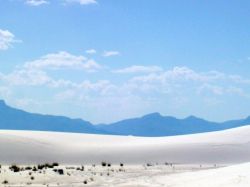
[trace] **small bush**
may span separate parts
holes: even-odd
[[[31,170],[33,169],[29,166],[25,167],[25,170]]]
[[[149,167],[154,166],[150,163],[145,164],[148,166],[146,167]]]
[[[17,166],[17,165],[13,165],[9,167],[10,170],[14,172],[20,172],[20,167]]]
[[[57,171],[59,175],[63,175],[64,174],[64,170],[62,169],[58,169],[58,171]]]
[[[51,164],[53,165],[51,166],[58,167],[59,165],[59,163],[55,162]]]
[[[87,184],[88,183],[86,179],[85,181],[82,182],[85,184]]]
[[[1,183],[4,184],[8,184],[8,182],[9,181],[5,180]]]
[[[106,168],[107,164],[106,162],[102,162],[101,164],[104,168],[105,166]]]
[[[34,180],[34,176],[30,176],[32,177],[29,179]]]

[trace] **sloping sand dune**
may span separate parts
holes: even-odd
[[[93,135],[87,134],[62,133],[46,132],[22,131],[0,131],[0,163],[9,164],[15,163],[20,164],[31,164],[49,162],[58,162],[62,164],[86,164],[99,163],[103,161],[114,163],[122,162],[128,164],[143,164],[151,162],[168,162],[184,164],[233,164],[246,162],[250,162],[250,126],[247,126],[218,132],[169,137],[149,138],[126,136]]]
[[[153,177],[152,181],[154,181],[156,185],[154,186],[162,186],[181,187],[185,186],[186,187],[249,187],[250,185],[250,174],[249,170],[250,166],[250,163],[244,163],[246,164],[241,164],[233,166],[231,166],[223,168],[207,170],[195,172],[190,172],[180,173],[172,175],[158,176]]]

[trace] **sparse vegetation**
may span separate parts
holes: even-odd
[[[20,171],[20,167],[17,166],[17,165],[13,165],[9,167],[10,170],[14,172],[19,172]]]
[[[104,168],[105,167],[107,166],[107,163],[103,161],[101,164]]]
[[[6,180],[5,180],[1,183],[3,184],[7,184],[10,183]]]

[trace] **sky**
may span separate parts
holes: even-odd
[[[46,114],[61,115],[88,120],[96,124],[101,123],[109,123],[128,118],[137,117],[154,112],[159,112],[163,115],[183,118],[193,115],[212,121],[223,121],[231,119],[245,118],[250,115],[250,10],[250,1],[246,0],[198,0],[95,0],[0,0],[0,99],[4,99],[9,105],[31,112]]]

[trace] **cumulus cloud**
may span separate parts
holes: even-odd
[[[24,67],[28,69],[58,69],[67,68],[83,70],[90,72],[92,72],[96,71],[102,67],[92,59],[87,59],[86,57],[82,56],[76,56],[64,51],[60,51],[62,52],[48,54],[38,59],[24,64]]]
[[[11,74],[2,75],[2,79],[10,85],[19,85],[36,86],[45,85],[52,82],[52,79],[48,76],[46,72],[36,70],[32,70],[23,69],[19,70],[16,70],[10,73]]]
[[[214,85],[208,84],[204,84],[202,85],[197,89],[197,93],[201,94],[204,93],[208,93],[210,92],[215,95],[223,95],[225,91],[223,87],[221,86]]]
[[[16,40],[14,34],[7,30],[4,30],[0,29],[0,50],[6,50],[8,49],[13,45],[11,44],[15,43],[20,41]]]
[[[115,70],[112,72],[117,73],[150,73],[163,71],[163,69],[161,67],[157,66],[141,66],[136,65],[132,66],[122,69]]]
[[[200,72],[194,71],[193,69],[186,67],[173,67],[175,68],[166,71],[155,73],[149,73],[148,75],[136,76],[132,78],[128,81],[127,85],[134,89],[134,93],[142,91],[145,92],[158,94],[162,95],[170,94],[174,95],[178,95],[183,93],[193,95],[197,94],[197,97],[201,97],[207,95],[212,96],[210,95],[216,96],[235,95],[243,97],[249,97],[246,88],[250,82],[250,80],[237,75],[224,74],[224,73],[216,71]]]
[[[120,52],[118,51],[104,51],[103,55],[104,57],[108,57],[120,55]]]
[[[215,71],[203,72],[197,72],[187,67],[174,67],[173,69],[165,71],[161,73],[156,73],[158,74],[153,73],[143,76],[138,76],[133,78],[131,81],[136,82],[163,82],[161,83],[172,81],[195,81],[204,82],[216,80],[225,78],[225,76],[223,73]]]
[[[67,3],[78,3],[82,5],[97,4],[97,1],[95,0],[63,0]]]
[[[215,105],[222,101],[227,102],[236,96],[238,98],[249,99],[249,79],[236,75],[231,75],[216,71],[200,72],[188,67],[173,67],[172,69],[164,70],[156,66],[133,66],[119,70],[119,73],[132,73],[143,72],[143,75],[137,75],[131,74],[130,78],[122,79],[117,78],[118,74],[112,74],[111,78],[107,80],[95,77],[93,81],[92,77],[81,76],[77,79],[66,76],[62,74],[54,74],[56,70],[63,68],[71,71],[75,69],[81,69],[85,70],[93,69],[94,61],[82,56],[76,56],[66,52],[59,52],[46,55],[34,61],[26,63],[24,66],[18,67],[12,72],[8,74],[0,73],[0,83],[6,88],[0,90],[0,95],[8,90],[12,93],[16,93],[16,90],[26,89],[31,87],[42,88],[53,100],[59,103],[73,103],[72,106],[79,106],[94,112],[99,109],[101,114],[107,108],[111,109],[106,113],[110,115],[110,111],[115,112],[119,108],[119,115],[123,114],[122,110],[126,111],[132,108],[137,111],[147,108],[152,109],[154,105],[156,110],[160,104],[163,108],[168,107],[169,111],[175,110],[175,107],[180,107],[189,105],[191,100],[195,104],[204,106],[204,102],[208,101],[206,105],[211,105],[213,100]],[[21,105],[25,105],[31,101],[20,101]],[[45,90],[50,90],[48,94]],[[51,69],[54,71],[46,71]]]
[[[85,51],[87,54],[95,54],[97,51],[94,49],[89,49]]]
[[[3,98],[8,98],[12,93],[10,89],[10,88],[3,86],[4,87],[0,87],[0,97]]]
[[[26,4],[30,5],[31,6],[39,6],[45,4],[49,4],[49,1],[45,0],[26,0]]]
[[[61,0],[62,2],[67,3],[77,3],[81,5],[86,5],[95,4],[99,3],[95,0]],[[25,0],[25,2],[27,5],[34,6],[38,6],[46,4],[48,4],[52,1],[50,0]]]

